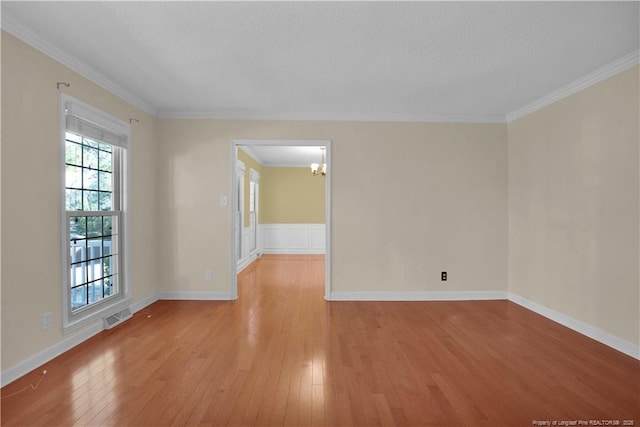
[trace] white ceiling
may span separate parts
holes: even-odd
[[[639,2],[21,2],[1,1],[3,28],[71,65],[75,69],[147,111],[165,117],[188,117],[381,120],[505,121],[507,115],[581,77],[631,53],[637,52],[639,44]]]
[[[322,152],[319,146],[286,146],[280,145],[276,146],[256,145],[241,147],[252,157],[264,166],[271,167],[283,166],[288,167],[309,167],[313,163],[321,163]]]

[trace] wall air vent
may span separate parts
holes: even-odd
[[[110,329],[127,320],[132,317],[131,309],[127,308],[114,314],[104,318],[104,329]]]

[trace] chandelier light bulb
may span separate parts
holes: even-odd
[[[317,176],[317,175],[326,176],[326,172],[327,170],[325,156],[326,147],[320,147],[321,151],[321,163],[312,163],[311,165],[311,169],[312,175]]]

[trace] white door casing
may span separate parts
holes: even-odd
[[[317,177],[325,180],[325,248],[325,300],[329,300],[331,293],[331,200],[332,148],[330,140],[285,140],[263,139],[239,139],[232,140],[231,159],[231,165],[237,165],[237,151],[239,147],[266,146],[289,146],[326,147],[326,155],[325,159],[328,172],[326,177]],[[241,215],[232,215],[232,224],[231,229],[232,233],[231,282],[231,299],[237,299],[237,279],[238,267],[237,248],[240,244],[237,240],[242,240],[242,236],[238,229],[242,230],[243,226]],[[243,194],[238,194],[238,181],[245,178],[243,173],[242,178],[237,174],[236,167],[232,167],[231,180],[232,206],[237,206],[239,197],[243,199]],[[256,223],[258,218],[256,214]],[[256,239],[259,244],[257,235]]]

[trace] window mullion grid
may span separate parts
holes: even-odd
[[[86,305],[77,310],[81,310],[92,305],[89,301],[90,293],[90,287],[100,280],[103,281],[101,300],[105,298],[104,279],[111,278],[113,287],[115,284],[115,277],[119,270],[118,262],[117,261],[120,251],[117,247],[115,254],[113,246],[108,256],[104,254],[104,247],[105,237],[111,237],[113,245],[114,236],[119,248],[120,238],[118,228],[121,221],[121,213],[116,211],[67,211],[67,224],[69,224],[72,217],[100,217],[100,228],[101,232],[100,241],[100,256],[96,257],[91,254],[89,243],[90,238],[86,235],[83,240],[85,257],[80,261],[74,261],[73,256],[69,256],[67,266],[67,270],[69,273],[69,281],[67,285],[70,292],[74,289],[84,285],[85,287],[85,297]],[[89,277],[89,268],[96,268],[93,264],[98,263],[102,264],[109,257],[112,265],[111,270],[106,276],[103,269],[100,269],[98,277]],[[82,271],[83,283],[73,285],[73,281],[72,276],[76,273],[72,270],[74,265],[78,265],[82,266]],[[107,235],[104,234],[104,217],[111,217],[111,232]],[[70,229],[67,225],[67,232],[68,234]],[[73,307],[70,312],[74,312]]]
[[[124,152],[128,147],[130,129],[127,124],[63,94],[61,98],[61,126],[67,133],[62,135],[63,149],[72,151],[63,151],[63,170],[68,164],[67,179],[63,180],[66,226],[63,227],[66,253],[65,307],[69,307],[66,321],[62,323],[65,328],[74,327],[102,310],[97,306],[108,307],[122,300],[121,268],[125,236],[123,210],[125,206],[122,187],[128,179],[120,175],[126,172],[123,163],[126,159]],[[83,217],[81,226],[74,226],[74,217]],[[113,303],[99,304],[110,299]]]

